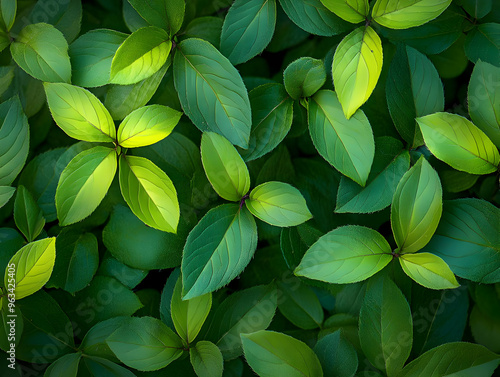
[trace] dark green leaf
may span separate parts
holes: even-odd
[[[500,66],[500,23],[485,23],[479,25],[468,34],[465,43],[465,51],[468,58],[475,63],[480,59],[485,62],[492,64],[496,66]]]
[[[29,242],[30,242],[37,238],[43,229],[45,222],[42,211],[41,210],[31,194],[24,186],[20,185],[17,189],[16,199],[14,205],[14,217],[17,227],[24,235]]]
[[[140,0],[128,0],[128,1],[140,15],[145,20],[150,24],[157,27],[162,28],[168,31],[170,36],[172,36],[178,32],[183,22],[185,10],[185,0],[150,0],[146,1]]]
[[[358,367],[358,359],[356,351],[351,343],[345,339],[342,330],[338,330],[325,336],[318,341],[314,349],[322,365],[325,375],[332,377],[353,377]]]
[[[222,377],[224,367],[222,354],[218,347],[214,344],[208,341],[198,341],[194,347],[190,349],[190,360],[196,373],[200,377]]]

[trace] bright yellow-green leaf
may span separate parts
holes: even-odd
[[[71,65],[68,53],[68,44],[62,33],[53,26],[45,23],[37,23],[28,25],[23,28],[12,44],[10,48],[12,56],[16,63],[26,72],[30,75],[39,80],[49,82],[64,82],[69,83],[71,80]]]
[[[473,174],[487,174],[496,171],[500,163],[500,155],[497,148],[485,133],[468,120],[460,115],[440,112],[418,118],[417,121],[423,134],[425,143],[429,149],[434,155],[454,168],[458,170]]]
[[[350,119],[346,119],[335,93],[329,90],[321,90],[312,97],[308,105],[308,118],[310,134],[315,147],[321,156],[342,173],[362,186],[366,184],[373,162],[375,151],[375,143],[370,123],[362,110],[357,111]]]
[[[49,279],[51,275],[54,266],[56,254],[55,243],[55,237],[52,237],[33,242],[28,244],[19,250],[11,259],[5,272],[4,282],[5,287],[9,287],[9,283],[12,283],[12,277],[15,281],[15,295],[17,300],[30,295],[42,288]],[[9,267],[13,266],[14,273],[11,275]]]
[[[140,29],[131,34],[122,44],[117,50],[111,64],[110,82],[114,84],[128,85],[137,83],[151,76],[161,68],[165,63],[169,55],[172,44],[166,31],[154,26],[148,26]]]
[[[146,224],[156,229],[172,233],[176,233],[180,215],[179,205],[175,188],[169,177],[159,168],[153,163],[146,158],[131,156],[122,156],[120,159],[120,166],[119,179],[121,191],[125,200],[134,214]]]
[[[214,189],[222,198],[232,201],[239,201],[248,191],[250,187],[250,178],[248,170],[243,160],[235,148],[225,137],[213,132],[205,132],[202,137],[201,146],[201,153],[203,166],[207,176]]]
[[[299,225],[308,220],[312,217],[305,200],[299,190],[289,184],[280,182],[266,182],[254,188],[251,192],[249,198],[245,203],[250,212],[261,220],[275,226],[287,227]]]
[[[95,95],[85,89],[65,83],[44,83],[45,92],[47,97],[48,104],[53,117],[58,126],[69,136],[79,140],[94,142],[112,142],[116,136],[116,129],[112,118],[108,111]]]
[[[106,194],[113,180],[117,166],[117,155],[114,149],[100,146],[83,151],[71,160],[62,173],[57,187],[55,199],[58,218],[61,225],[65,226],[82,220],[88,216],[96,209]]]
[[[372,13],[373,20],[386,27],[394,29],[405,29],[425,24],[439,16],[450,4],[453,0],[377,0],[373,8]]]
[[[182,113],[163,105],[152,105],[139,108],[128,115],[121,123],[117,132],[117,141],[120,146],[127,148],[141,147],[153,144],[163,139],[169,135],[180,119]]]
[[[358,23],[364,21],[369,11],[369,7],[368,0],[321,0],[322,4],[327,8],[338,16],[347,21],[353,23]]]
[[[346,118],[349,119],[356,111],[359,107],[367,101],[374,89],[378,81],[382,69],[383,61],[383,57],[382,46],[380,38],[374,30],[369,26],[365,27],[364,26],[356,29],[346,36],[340,43],[335,52],[332,68],[332,74],[336,93],[342,106]]]
[[[442,189],[439,177],[437,173],[422,155],[417,162],[401,179],[394,194],[391,209],[391,224],[396,243],[401,253],[413,253],[424,247],[429,241],[437,228],[442,212]]]
[[[182,300],[181,296],[182,290],[182,280],[180,276],[174,289],[171,301],[171,316],[176,330],[180,337],[189,344],[193,342],[201,329],[210,311],[212,303],[212,294],[209,293],[186,300]]]
[[[413,254],[402,254],[399,259],[402,267],[406,274],[418,283],[427,288],[440,290],[443,289],[457,288],[459,285],[453,273],[444,260],[433,254],[425,252]]]

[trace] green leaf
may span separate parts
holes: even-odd
[[[412,168],[403,176],[398,185],[392,201],[391,212],[391,224],[398,250],[399,253],[413,253],[423,248],[429,241],[437,228],[442,212],[442,190],[438,174],[426,160],[423,155]]]
[[[73,353],[65,355],[58,359],[49,366],[44,373],[44,377],[58,377],[63,375],[69,377],[76,377],[78,372],[78,366],[83,353],[78,353]]]
[[[149,270],[171,268],[178,266],[181,261],[182,251],[187,233],[186,227],[181,220],[180,224],[178,234],[168,233],[161,231],[146,225],[134,215],[130,209],[121,205],[116,205],[111,214],[110,220],[104,228],[102,236],[104,244],[106,247],[117,260],[133,268]],[[145,244],[149,244],[147,248],[143,248]]]
[[[500,357],[487,349],[481,345],[463,342],[458,342],[454,343],[448,343],[432,349],[428,351],[407,365],[397,377],[418,377],[422,376],[437,377],[468,376],[481,377],[489,377],[493,375],[494,371],[500,363]]]
[[[92,376],[98,376],[121,377],[136,377],[136,375],[127,369],[108,360],[101,357],[92,356],[88,357],[84,357],[82,363],[85,367],[83,370],[87,371]],[[81,366],[78,372],[82,373],[82,368]]]
[[[151,76],[159,70],[167,61],[172,45],[167,33],[165,31],[154,26],[148,26],[140,29],[131,34],[120,46],[117,50],[112,60],[110,74],[110,82],[114,84],[125,85],[135,84]]]
[[[143,371],[152,371],[157,370],[166,366],[181,356],[183,347],[181,339],[169,328],[159,320],[151,317],[134,317],[121,326],[107,338],[107,343],[111,349],[124,364],[130,367]]]
[[[14,187],[4,186],[0,186],[0,208],[2,208],[10,199],[14,194],[16,189]]]
[[[350,119],[357,109],[366,102],[375,88],[382,70],[383,58],[382,44],[380,38],[374,30],[369,26],[365,27],[364,26],[356,29],[345,37],[340,43],[335,51],[332,69],[332,73],[335,90],[337,94],[346,118]]]
[[[250,334],[241,334],[242,341],[245,358],[254,371],[261,377],[272,377],[280,375],[292,377],[323,377],[323,372],[319,360],[312,350],[304,343],[292,337],[278,332],[261,330]]]
[[[206,338],[216,344],[221,351],[225,360],[234,359],[242,354],[242,348],[240,334],[261,330],[265,330],[270,324],[274,316],[277,306],[277,297],[275,285],[271,284],[266,286],[261,285],[238,291],[232,294],[223,301],[216,309],[211,322]],[[261,319],[258,321],[253,321],[257,315]]]
[[[27,118],[23,111],[23,109],[18,97],[14,97],[0,104],[0,185],[10,185],[21,171],[27,158],[29,149],[29,128]]]
[[[301,57],[288,65],[283,74],[285,87],[289,95],[294,99],[298,99],[302,97],[309,97],[315,94],[324,84],[326,80],[326,73],[324,63],[322,60],[306,57]]]
[[[69,46],[69,55],[71,59],[72,67],[72,84],[85,87],[96,87],[108,84],[110,80],[111,64],[113,58],[117,50],[127,37],[127,34],[112,30],[104,29],[96,29],[88,32],[80,37]]]
[[[17,0],[0,0],[0,28],[7,32],[11,29],[14,23],[16,17],[17,7]]]
[[[58,218],[62,226],[72,224],[82,220],[90,215],[102,201],[112,183],[117,167],[117,156],[115,150],[110,148],[98,146],[84,151],[79,154],[71,160],[62,173],[58,184],[55,198]]]
[[[307,251],[298,267],[293,271],[296,275],[336,284],[343,284],[352,283],[364,280],[381,270],[392,260],[391,249],[384,237],[374,230],[369,228],[354,225],[340,227],[331,231],[318,239]]]
[[[250,91],[249,96],[252,112],[252,127],[250,135],[249,144],[247,149],[238,148],[238,151],[245,161],[252,161],[270,152],[278,146],[288,133],[291,127],[293,118],[293,101],[288,95],[283,85],[276,83],[269,83],[260,86]]]
[[[469,15],[476,19],[479,19],[484,17],[490,13],[492,9],[492,0],[461,0],[460,4]]]
[[[213,132],[204,132],[202,137],[201,146],[201,154],[203,166],[206,174],[212,186],[219,196],[227,200],[234,201],[239,201],[248,191],[250,187],[250,178],[248,170],[243,160],[235,148],[225,137]]]
[[[186,27],[184,31],[184,36],[186,39],[191,38],[197,38],[205,40],[210,43],[217,48],[220,46],[221,33],[223,25],[224,19],[219,17],[211,16],[204,17],[199,17],[192,20]]]
[[[500,86],[498,80],[500,76],[500,68],[485,62],[478,60],[471,75],[468,90],[468,107],[471,118],[475,125],[483,131],[493,142],[500,149],[500,114],[497,109],[500,107]]]
[[[210,311],[212,303],[212,295],[209,293],[187,300],[182,300],[181,296],[182,290],[182,280],[180,276],[175,286],[171,300],[171,314],[173,323],[179,336],[189,344],[194,341],[201,329]]]
[[[39,80],[47,82],[64,82],[69,83],[71,80],[71,68],[70,59],[68,55],[68,45],[62,33],[53,26],[45,23],[30,24],[23,29],[10,47],[13,59],[22,69],[30,75]]]
[[[378,276],[369,281],[361,309],[359,320],[359,336],[362,349],[368,360],[377,368],[385,372],[389,377],[398,375],[410,353],[413,338],[412,315],[408,302],[398,287],[386,276]]]
[[[299,190],[288,184],[281,182],[266,182],[254,188],[250,193],[249,197],[245,202],[246,206],[252,214],[261,220],[275,226],[286,227],[299,225],[313,217],[308,208],[305,200]]]
[[[190,360],[196,373],[200,377],[222,377],[224,367],[222,354],[218,347],[214,344],[208,341],[198,341],[194,347],[190,349]]]
[[[85,288],[91,281],[99,265],[99,260],[98,243],[96,237],[91,233],[81,233],[64,229],[57,237],[56,241],[57,257],[52,275],[47,286],[63,289],[70,293],[74,293]]]
[[[484,23],[479,25],[468,33],[465,42],[465,52],[470,61],[476,63],[480,59],[483,61],[496,66],[500,66],[500,23]]]
[[[236,0],[230,8],[225,18],[221,34],[220,51],[224,55],[235,65],[245,62],[262,52],[269,43],[273,35],[276,21],[276,0]]]
[[[184,19],[185,7],[185,0],[152,0],[145,2],[142,0],[127,0],[145,21],[154,26],[165,29],[169,33],[170,37],[177,33],[181,27]]]
[[[280,298],[278,305],[281,314],[296,326],[302,329],[309,330],[317,328],[321,328],[324,318],[324,312],[320,302],[316,294],[311,288],[306,285],[301,283],[299,279],[287,279],[287,281],[279,281],[277,284],[278,290],[278,294]]]
[[[400,256],[399,261],[405,273],[415,281],[425,287],[430,289],[434,289],[438,290],[443,289],[457,288],[459,285],[453,273],[447,264],[439,257],[433,254],[424,252],[422,252],[415,254],[404,254]]]
[[[409,168],[410,164],[410,157],[408,151],[402,149],[402,143],[398,140],[387,137],[381,137],[376,139],[376,147],[374,161],[365,188],[346,177],[342,175],[337,194],[336,207],[335,212],[340,213],[369,213],[379,211],[390,205],[398,184],[400,180]]]
[[[352,25],[342,19],[331,12],[324,6],[320,0],[294,1],[296,0],[280,0],[280,4],[288,17],[300,28],[309,33],[322,36],[331,36],[343,33],[348,30],[350,30]]]
[[[59,127],[69,136],[79,140],[94,142],[112,142],[116,137],[116,130],[112,118],[107,110],[95,95],[85,89],[71,85],[62,83],[50,84],[52,83],[44,83],[44,87],[48,103],[52,116]]]
[[[424,137],[425,143],[434,156],[458,170],[467,172],[473,174],[486,174],[495,172],[500,164],[500,155],[497,149],[488,136],[471,122],[460,115],[448,113],[437,113],[423,117],[416,118]]]
[[[375,152],[375,144],[370,124],[362,110],[358,111],[349,120],[345,117],[340,104],[335,93],[327,90],[321,90],[313,96],[309,102],[308,115],[309,129],[314,145],[322,157],[341,172],[363,186],[365,185],[369,175]]]
[[[450,201],[445,201],[443,214],[440,224],[434,236],[424,250],[437,255],[447,263],[455,274],[463,278],[484,284],[488,284],[500,282],[500,235],[498,231],[498,225],[500,221],[500,209],[483,200],[470,198]]]
[[[227,284],[242,272],[252,258],[257,245],[257,228],[253,217],[247,209],[241,208],[236,204],[225,204],[210,210],[200,221],[190,233],[185,244],[182,263],[183,283],[183,299],[190,299],[216,290]],[[208,233],[210,237],[206,238]]]
[[[145,146],[153,144],[163,139],[169,135],[180,120],[182,113],[168,107],[160,105],[150,105],[139,108],[128,115],[121,123],[117,132],[117,141],[120,146],[126,148],[131,148]]]
[[[413,27],[422,25],[438,17],[450,4],[452,0],[377,0],[373,8],[372,13],[373,20],[386,27],[394,29],[407,29]]]
[[[170,58],[166,64],[150,77],[143,80],[138,83],[131,85],[110,85],[105,97],[104,104],[109,111],[113,119],[118,120],[124,119],[129,114],[133,111],[147,104],[159,87],[166,72],[170,65]]]
[[[438,73],[430,60],[424,55],[411,47],[400,44],[391,63],[386,85],[386,99],[391,117],[400,135],[413,147],[419,146],[423,144],[422,136],[415,120],[416,118],[444,110],[444,95],[443,86]]]
[[[200,39],[186,39],[178,45],[174,59],[174,82],[184,112],[201,131],[213,131],[226,137],[230,142],[243,148],[247,148],[248,144],[251,126],[251,111],[247,91],[239,73],[229,61],[214,47],[209,43]]]
[[[363,21],[367,18],[369,11],[369,7],[368,0],[321,0],[324,6],[334,13],[338,16],[347,21],[353,23],[358,23]]]
[[[23,185],[18,185],[16,197],[14,204],[14,219],[18,228],[24,235],[29,243],[36,239],[43,229],[45,223],[45,219],[41,210],[31,194]]]
[[[10,260],[8,266],[13,266],[15,271],[12,276],[8,269],[6,269],[4,279],[4,286],[8,288],[10,279],[15,278],[15,298],[18,300],[30,295],[41,289],[49,279],[53,269],[56,255],[55,242],[55,238],[52,237],[29,243],[18,251]]]
[[[355,349],[351,343],[344,336],[342,331],[340,329],[319,339],[314,348],[314,350],[323,368],[325,375],[333,377],[353,377],[358,367],[358,357]]]
[[[11,41],[8,34],[2,30],[0,28],[0,52],[7,48],[11,42]]]
[[[156,229],[172,233],[176,233],[180,215],[179,205],[176,191],[169,177],[158,167],[146,158],[121,155],[119,162],[120,167],[119,178],[121,191],[125,200],[134,214],[146,224]]]

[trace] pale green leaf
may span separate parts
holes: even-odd
[[[134,317],[120,326],[117,330],[108,337],[106,342],[121,362],[130,367],[143,371],[152,371],[157,370],[166,366],[181,356],[184,347],[180,338],[167,326],[157,319],[150,317]]]
[[[190,299],[216,290],[227,284],[242,272],[251,260],[257,246],[257,229],[255,221],[250,212],[245,208],[240,209],[238,204],[225,204],[210,210],[200,221],[190,233],[185,244],[183,258],[181,267],[183,276],[183,299]]]
[[[185,0],[150,0],[146,1],[142,0],[127,0],[143,19],[152,25],[167,30],[170,36],[172,36],[178,32],[184,20],[185,6]]]
[[[222,377],[224,366],[222,354],[218,347],[214,344],[208,341],[201,341],[196,343],[195,347],[190,349],[190,361],[198,377]]]
[[[170,178],[158,167],[146,158],[131,156],[120,156],[120,167],[119,178],[121,191],[125,200],[134,214],[146,224],[156,229],[172,233],[176,233],[180,215],[179,205],[176,190]]]
[[[225,18],[221,34],[220,51],[235,65],[245,62],[262,52],[269,43],[273,35],[276,21],[276,0],[236,0],[230,8]]]
[[[213,131],[226,137],[230,142],[243,148],[247,148],[251,127],[251,112],[248,94],[240,74],[229,61],[214,47],[209,42],[192,38],[181,42],[177,47],[174,59],[174,82],[182,107],[186,114],[201,131]]]
[[[374,230],[369,228],[354,225],[340,227],[331,231],[318,239],[307,251],[298,267],[293,271],[296,275],[336,284],[343,284],[352,283],[364,280],[381,270],[392,260],[391,249],[384,237]]]
[[[369,7],[368,0],[321,0],[322,4],[327,8],[338,16],[347,21],[353,23],[358,23],[364,21],[368,15],[369,11]]]
[[[459,285],[453,273],[447,264],[439,257],[433,254],[424,252],[413,254],[404,254],[400,256],[399,261],[405,273],[418,283],[427,288],[439,290],[444,289],[457,288]]]
[[[117,167],[117,155],[114,149],[99,146],[84,151],[73,158],[63,171],[59,180],[55,197],[58,219],[62,226],[68,225],[82,220],[90,215],[102,201],[112,183]]]
[[[126,148],[131,148],[145,146],[153,144],[163,139],[169,135],[180,120],[182,113],[163,105],[150,105],[139,108],[128,115],[121,123],[117,132],[117,141],[120,146]]]
[[[305,200],[299,190],[286,183],[272,181],[261,184],[253,189],[245,203],[250,212],[255,216],[271,225],[284,227],[295,226],[299,225],[308,220],[312,217]]]
[[[437,173],[422,155],[417,162],[402,178],[399,183],[393,198],[391,209],[391,224],[395,240],[400,253],[413,253],[423,248],[429,241],[437,228],[442,212],[442,190],[440,180]]]
[[[239,201],[248,191],[250,187],[250,179],[249,172],[243,160],[235,148],[225,137],[213,132],[204,132],[202,137],[201,146],[201,153],[203,166],[206,174],[213,188],[222,198],[232,201]]]
[[[425,143],[434,156],[458,170],[467,172],[473,174],[486,174],[495,172],[500,164],[500,155],[497,148],[485,133],[468,120],[460,115],[448,113],[437,113],[421,117],[416,119],[424,137]]]
[[[53,117],[58,126],[69,136],[79,140],[95,142],[112,142],[116,137],[116,131],[114,123],[108,111],[94,94],[87,90],[73,85],[61,83],[44,83],[45,92],[47,97],[48,104]]]
[[[377,368],[385,372],[389,377],[398,376],[410,353],[413,339],[412,314],[408,302],[396,284],[385,275],[375,277],[369,281],[362,305],[359,317],[359,336],[361,347],[368,360]]]
[[[372,13],[373,20],[386,27],[394,29],[405,29],[422,25],[432,20],[440,15],[450,4],[452,0],[377,0],[373,8]]]
[[[14,187],[6,186],[0,186],[0,208],[4,206],[10,199],[14,194],[16,189]]]
[[[397,377],[420,377],[424,376],[429,377],[465,377],[469,376],[480,377],[489,377],[493,375],[494,371],[500,363],[500,357],[483,346],[476,344],[461,342],[454,342],[441,345],[430,350],[408,364]]]
[[[335,51],[332,69],[332,73],[335,89],[345,115],[347,119],[351,118],[358,108],[366,102],[375,88],[382,70],[383,58],[382,44],[380,38],[374,30],[369,26],[365,27],[364,26],[356,29],[345,37],[340,43]]]
[[[14,219],[17,227],[24,235],[29,242],[33,241],[41,232],[45,224],[45,219],[41,210],[30,192],[23,186],[19,184],[14,205]]]
[[[343,174],[351,178],[363,187],[368,179],[375,152],[375,144],[371,127],[367,117],[361,110],[357,112],[349,119],[345,117],[340,104],[335,93],[327,90],[321,90],[312,97],[309,102],[308,114],[309,130],[314,144],[320,155]]]
[[[108,84],[110,80],[111,62],[117,50],[127,37],[127,34],[112,30],[104,29],[96,29],[88,32],[77,39],[69,46],[69,55],[71,59],[72,67],[72,84],[85,87],[96,87]]]
[[[294,99],[298,99],[302,97],[309,97],[313,95],[322,87],[326,80],[326,73],[324,63],[322,60],[316,59],[309,57],[303,57],[294,61],[288,65],[283,74],[285,87],[289,95]]]
[[[210,311],[212,303],[212,294],[208,293],[188,300],[182,300],[182,280],[180,276],[175,286],[171,300],[171,317],[176,330],[180,337],[189,344],[194,341],[201,329]]]
[[[39,23],[26,26],[11,45],[11,50],[12,56],[16,63],[25,71],[36,79],[47,82],[64,82],[69,83],[71,80],[71,68],[70,59],[68,55],[68,44],[62,33],[53,26],[45,23]]]
[[[261,330],[250,334],[241,334],[242,341],[245,358],[248,363],[257,374],[261,377],[274,377],[278,376],[299,377],[322,377],[323,373],[320,362],[314,352],[304,343],[290,336],[278,332]]]
[[[110,74],[110,82],[115,84],[128,85],[137,83],[151,76],[159,70],[165,64],[170,53],[172,43],[169,39],[168,35],[165,31],[154,26],[139,29],[130,35],[120,46],[117,50],[112,60]]]
[[[10,185],[22,170],[28,155],[29,147],[29,128],[27,118],[18,97],[14,97],[0,104],[0,185]]]
[[[13,266],[14,272],[11,276],[9,269],[5,269],[4,286],[8,288],[10,279],[14,279],[15,289],[15,298],[18,300],[30,295],[41,289],[50,278],[54,265],[56,256],[55,237],[52,237],[33,242],[28,244],[19,250],[9,261],[8,266]]]
[[[497,109],[500,109],[500,68],[479,60],[475,65],[474,69],[471,75],[468,90],[468,107],[471,118],[475,125],[481,129],[495,144],[500,149],[500,111]]]

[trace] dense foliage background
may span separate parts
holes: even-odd
[[[0,368],[2,376],[248,376],[256,373],[261,376],[492,376],[500,362],[500,196],[499,192],[500,138],[500,2],[491,0],[217,0],[0,0],[0,270],[5,272],[1,282]]]

